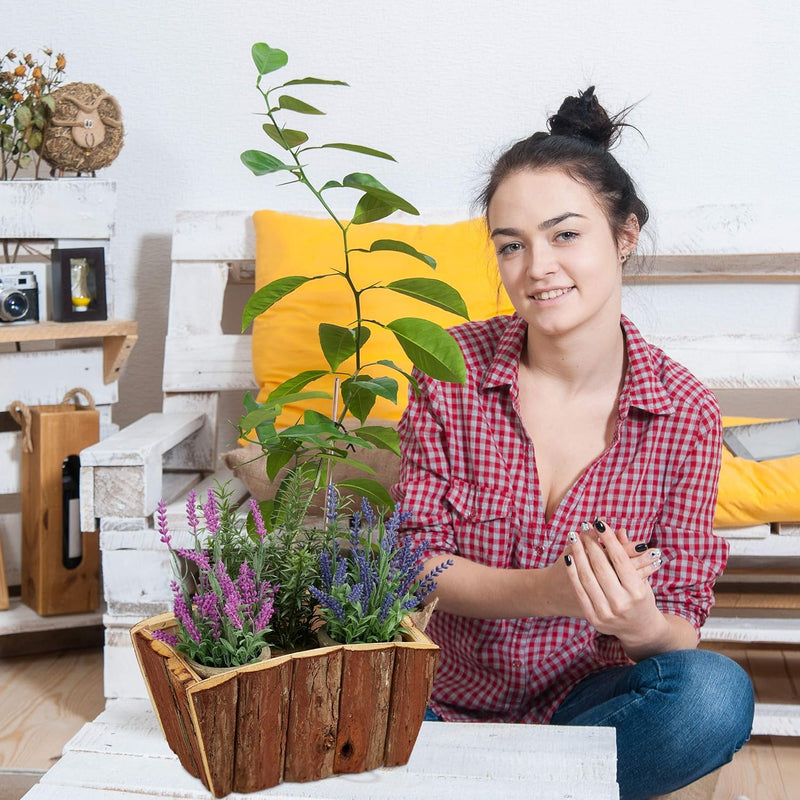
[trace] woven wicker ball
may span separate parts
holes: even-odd
[[[112,163],[122,148],[124,134],[121,111],[116,100],[101,87],[91,83],[70,83],[54,91],[55,110],[41,147],[42,156],[54,170],[73,171],[78,173],[93,172]]]

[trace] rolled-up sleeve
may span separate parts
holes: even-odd
[[[662,551],[667,562],[653,575],[652,584],[658,606],[663,613],[676,615],[686,619],[699,631],[714,603],[713,585],[727,563],[728,548],[726,540],[713,534],[713,523],[721,458],[722,430],[718,407],[713,399],[709,399],[701,410],[701,417],[696,436],[688,439],[676,457],[678,464],[673,483],[655,528],[655,543]]]

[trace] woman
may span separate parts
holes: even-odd
[[[427,543],[426,558],[431,568],[449,556],[455,563],[438,578],[438,610],[427,629],[443,651],[427,718],[434,719],[614,726],[617,730],[618,776],[622,798],[646,798],[684,786],[727,762],[749,737],[754,699],[749,678],[732,660],[696,648],[699,631],[713,602],[712,585],[727,561],[726,543],[711,534],[721,447],[720,415],[714,396],[684,368],[647,343],[621,312],[621,275],[649,215],[627,174],[608,151],[624,123],[603,111],[591,89],[565,100],[548,129],[514,145],[498,160],[481,197],[502,280],[517,313],[453,328],[469,368],[466,386],[442,383],[418,374],[420,394],[412,399],[400,425],[403,461],[395,498],[414,514],[409,533]]]

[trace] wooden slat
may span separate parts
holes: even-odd
[[[167,337],[165,347],[163,386],[164,392],[174,392],[252,390],[256,388],[252,369],[250,336],[229,334],[225,335],[199,335],[188,337]]]
[[[113,182],[93,179],[78,178],[44,181],[0,181],[0,238],[19,239],[90,239],[109,240],[113,233],[116,186]]]
[[[374,769],[382,765],[386,739],[395,650],[392,644],[345,646],[340,705],[335,754],[334,769],[336,773],[356,773]]]
[[[715,642],[719,641],[751,643],[768,642],[794,644],[800,644],[800,619],[742,618],[711,615],[700,632],[702,641]]]
[[[709,280],[731,282],[800,281],[800,253],[737,254],[657,255],[647,259],[646,268],[639,273],[631,271],[623,275],[624,282],[630,284],[665,282],[674,283]]]
[[[322,648],[318,650],[303,652],[294,655],[294,670],[292,688],[292,702],[288,720],[284,777],[286,781],[311,781],[326,777],[333,773],[336,739],[336,722],[338,715],[343,657],[342,649]]]

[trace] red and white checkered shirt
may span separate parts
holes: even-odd
[[[567,533],[600,515],[615,528],[625,525],[630,540],[660,547],[667,561],[650,580],[661,612],[682,616],[699,630],[713,604],[712,586],[727,561],[727,544],[712,532],[721,450],[721,422],[716,398],[692,374],[645,341],[632,323],[622,316],[628,363],[613,441],[606,451],[591,464],[568,491],[549,522],[545,521],[532,444],[518,413],[518,366],[527,324],[515,314],[464,324],[451,330],[462,349],[467,365],[466,386],[443,383],[417,373],[421,394],[413,396],[399,426],[403,458],[399,483],[392,489],[396,500],[413,515],[406,531],[418,541],[429,540],[425,558],[455,554],[494,568],[540,568],[553,563],[567,546]],[[450,721],[547,722],[571,687],[589,674],[606,667],[631,663],[616,637],[598,634],[586,621],[564,617],[485,620],[435,612],[427,631],[443,650],[431,701],[432,710]]]

